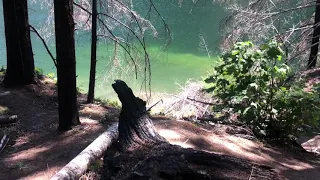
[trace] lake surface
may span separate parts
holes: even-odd
[[[202,1],[195,6],[191,0],[184,0],[181,8],[177,0],[154,0],[155,4],[165,20],[173,34],[173,38],[166,51],[160,51],[161,44],[154,41],[149,44],[148,49],[151,55],[151,71],[152,75],[151,84],[151,92],[164,92],[173,93],[179,90],[177,83],[183,84],[189,79],[195,79],[199,80],[205,75],[217,58],[217,47],[220,37],[218,30],[219,22],[222,18],[226,16],[226,13],[221,6],[212,4],[211,1]],[[142,75],[136,80],[133,72],[128,70],[123,61],[117,62],[111,60],[113,55],[113,45],[100,43],[98,50],[97,78],[96,95],[100,97],[112,99],[117,99],[116,95],[111,88],[111,84],[114,79],[123,79],[137,91],[141,89]],[[88,88],[90,60],[90,33],[77,33],[76,38],[77,76],[78,74],[77,82],[78,86],[86,92]],[[32,42],[36,66],[44,69],[45,73],[55,72],[56,71],[50,57],[47,53],[40,40],[32,34]],[[46,10],[42,10],[36,5],[32,5],[29,12],[30,24],[39,27],[45,23],[46,17]],[[1,1],[0,16],[0,65],[6,65],[5,40],[3,22],[2,2]],[[209,49],[212,53],[209,59],[208,53],[199,48],[200,38],[200,34],[205,40]],[[50,44],[50,48],[54,53],[54,44]],[[137,11],[139,11],[139,4],[137,4]]]

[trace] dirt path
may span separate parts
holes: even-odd
[[[18,123],[12,126],[0,127],[0,131],[6,132],[10,138],[10,143],[0,155],[0,180],[22,179],[31,180],[40,180],[47,179],[60,169],[72,159],[105,130],[109,123],[115,122],[117,111],[111,107],[105,108],[95,105],[81,105],[80,110],[81,120],[82,124],[70,131],[65,133],[56,132],[58,119],[56,99],[55,86],[49,83],[44,85],[37,86],[33,85],[19,90],[15,89],[7,90],[0,88],[0,107],[9,108],[9,115],[18,115]],[[261,143],[234,136],[226,133],[226,127],[214,127],[210,129],[197,126],[189,122],[184,121],[164,120],[154,120],[156,127],[160,134],[166,138],[170,143],[205,151],[226,154],[246,159],[263,164],[267,164],[273,167],[283,175],[290,179],[298,180],[302,179],[311,180],[320,178],[320,162],[319,157],[308,153],[294,152],[286,152],[282,149],[266,147]],[[105,113],[113,114],[109,118],[105,119]],[[79,103],[84,102],[84,97],[79,97]],[[318,143],[320,139],[310,142]]]

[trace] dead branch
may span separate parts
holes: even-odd
[[[56,67],[57,67],[57,63],[56,60],[49,49],[44,39],[43,37],[42,39],[42,37],[36,29],[37,28],[35,28],[31,25],[29,23],[29,27],[33,30],[31,31],[37,34],[36,35],[40,38],[48,53],[53,61],[53,62],[55,66]]]
[[[9,139],[5,133],[4,132],[0,142],[0,154],[1,154],[7,144],[9,140]]]
[[[207,105],[217,105],[212,103],[211,103],[198,100],[191,98],[187,97],[187,99],[195,102]]]
[[[148,108],[147,107],[147,111],[149,111],[154,107],[161,102],[163,103],[163,100],[162,99],[152,105]]]

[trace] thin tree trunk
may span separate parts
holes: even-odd
[[[96,67],[96,61],[97,41],[97,2],[96,0],[92,0],[92,34],[91,53],[91,62],[90,73],[89,88],[87,100],[88,103],[93,103],[95,90],[95,85]]]
[[[74,125],[80,124],[78,112],[77,102],[76,79],[76,66],[75,49],[74,32],[73,9],[73,0],[54,0],[55,29],[56,37],[57,77],[58,75],[58,92],[59,114],[59,130],[69,130]]]
[[[129,150],[133,150],[142,146],[147,146],[152,145],[156,143],[166,142],[166,140],[156,132],[155,128],[151,120],[148,116],[146,108],[146,102],[137,97],[135,97],[131,89],[126,84],[126,83],[120,80],[116,80],[116,83],[112,84],[113,88],[117,94],[122,104],[122,107],[119,119],[119,139],[118,137],[120,149],[123,151]]]
[[[5,31],[7,54],[7,69],[3,84],[7,87],[10,87],[35,83],[34,61],[31,43],[30,36],[30,32],[28,18],[28,13],[27,0],[3,0],[3,9],[4,17]]]
[[[307,69],[311,69],[315,67],[317,62],[317,57],[319,45],[320,27],[320,0],[317,0],[316,11],[315,9],[314,25],[314,29],[313,33],[312,44],[309,58],[307,67],[309,68]]]

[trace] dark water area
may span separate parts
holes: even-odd
[[[217,47],[219,42],[220,36],[218,28],[220,20],[226,16],[227,14],[221,6],[213,4],[211,1],[201,1],[195,5],[191,0],[184,0],[180,7],[178,0],[155,0],[154,3],[160,13],[172,32],[172,40],[164,52],[160,50],[164,43],[158,39],[148,38],[148,50],[151,55],[151,67],[152,79],[151,87],[152,92],[165,92],[172,93],[176,92],[180,89],[176,84],[183,84],[189,79],[195,79],[199,80],[205,75],[217,58],[218,51]],[[112,99],[117,99],[111,88],[111,84],[114,79],[124,79],[137,91],[141,89],[142,78],[135,79],[134,74],[129,68],[125,67],[127,63],[120,60],[116,62],[113,58],[113,44],[103,43],[99,43],[98,53],[97,81],[96,92],[97,96]],[[90,59],[90,32],[77,32],[75,37],[76,41],[77,73],[78,76],[77,81],[78,86],[86,92],[88,87]],[[39,39],[32,33],[32,42],[36,66],[44,69],[46,74],[51,72],[55,73],[55,68],[40,39]],[[38,5],[33,4],[29,6],[29,14],[30,24],[38,28],[45,24],[47,19],[47,9],[43,9]],[[3,21],[2,1],[0,7],[0,65],[6,65],[6,60],[5,41]],[[142,1],[136,1],[134,9],[143,15],[144,11]],[[159,18],[153,25],[157,28],[162,28]],[[53,37],[49,48],[54,52],[54,39]],[[206,44],[207,49],[199,46],[201,42]],[[117,59],[122,59],[121,54]]]

